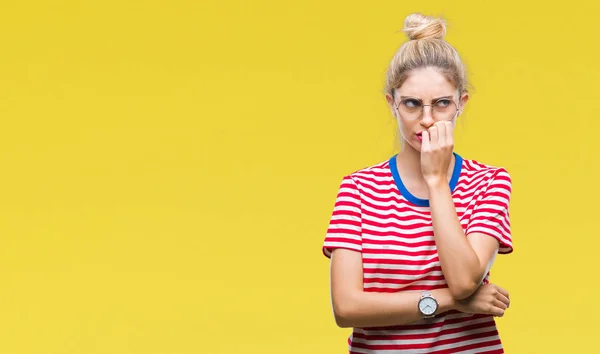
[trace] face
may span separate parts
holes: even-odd
[[[429,128],[438,121],[445,120],[450,120],[455,123],[457,117],[461,114],[469,96],[465,93],[461,97],[456,87],[452,84],[437,70],[433,68],[414,69],[399,89],[394,90],[394,98],[389,94],[385,96],[391,109],[398,122],[401,136],[405,143],[403,146],[412,148],[419,152],[421,147],[421,133]]]

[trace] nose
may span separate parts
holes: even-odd
[[[420,124],[425,127],[429,127],[433,125],[435,122],[433,118],[433,110],[431,106],[427,105],[423,106],[421,119],[420,120]]]

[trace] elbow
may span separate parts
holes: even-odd
[[[459,283],[448,284],[449,290],[452,296],[456,300],[461,300],[465,299],[469,297],[479,288],[480,284],[474,281],[466,280]]]
[[[337,326],[341,328],[349,328],[353,327],[354,310],[353,310],[352,306],[349,301],[347,299],[340,301],[333,301],[333,312],[335,320]]]
[[[337,306],[339,307],[334,307],[334,315],[335,321],[337,326],[341,328],[347,328],[354,327],[351,325],[352,319],[351,321],[352,317],[350,310],[344,307],[339,308],[341,307]]]
[[[343,317],[338,315],[336,315],[335,318],[336,325],[340,328],[351,328],[353,327],[350,323],[349,319]]]

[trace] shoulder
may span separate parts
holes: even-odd
[[[472,159],[463,158],[463,163],[462,168],[464,173],[470,176],[485,176],[492,179],[498,178],[511,180],[510,173],[505,167],[501,166],[496,166],[484,163],[480,161]]]
[[[480,161],[472,159],[462,158],[462,173],[466,181],[470,182],[470,185],[474,183],[481,186],[488,186],[492,184],[498,184],[505,185],[510,191],[512,184],[512,178],[507,168],[484,163]]]
[[[364,185],[375,184],[384,184],[394,180],[390,170],[389,159],[361,168],[350,173],[344,176],[344,180],[355,184],[358,186]]]

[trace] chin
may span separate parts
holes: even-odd
[[[404,144],[402,144],[403,148],[404,149],[409,148],[418,152],[422,151],[421,150],[421,143],[420,141],[410,140],[404,139]]]

